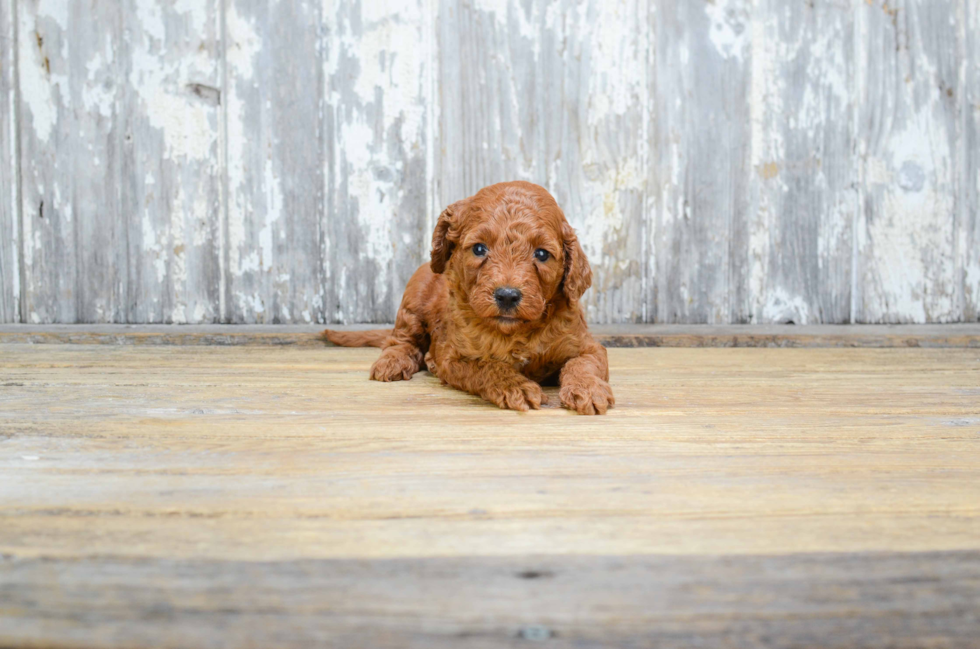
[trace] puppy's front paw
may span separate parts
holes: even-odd
[[[389,353],[385,351],[372,366],[370,376],[371,380],[383,381],[383,382],[403,380],[409,380],[418,369],[417,364],[415,360],[400,353]]]
[[[540,385],[530,380],[524,379],[501,385],[488,386],[483,395],[483,397],[502,408],[523,411],[540,408],[541,404],[547,402],[547,398],[542,391]]]
[[[559,395],[562,405],[567,408],[586,415],[605,414],[608,408],[616,403],[610,386],[606,381],[594,376],[572,378],[563,383],[559,391]]]

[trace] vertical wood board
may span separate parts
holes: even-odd
[[[961,292],[962,320],[969,322],[980,321],[980,0],[968,0],[959,6],[956,18],[959,28],[962,56],[960,63],[962,84],[960,94],[961,127],[958,132],[959,148],[959,166],[956,176],[960,179],[959,208],[956,216],[958,226],[956,247],[958,260],[957,271],[959,286]]]
[[[253,0],[232,0],[226,4],[227,51],[227,167],[229,190],[227,218],[226,309],[224,320],[235,323],[307,323],[324,321],[321,264],[322,227],[324,219],[324,73],[319,63],[325,28],[320,2],[275,3]]]
[[[845,5],[830,3],[789,3],[778,0],[760,2],[748,30],[752,50],[749,91],[750,115],[749,183],[751,200],[746,218],[746,235],[731,262],[742,268],[732,276],[739,279],[731,288],[734,321],[773,323],[846,322],[850,320],[853,245],[852,227],[858,203],[853,181],[859,167],[854,159],[853,108],[850,98],[853,81],[854,13]]]
[[[127,0],[111,3],[0,0],[0,322],[264,323],[390,322],[409,276],[427,259],[432,227],[441,208],[494,182],[521,178],[542,184],[558,198],[592,262],[595,282],[583,301],[592,322],[735,323],[950,322],[980,319],[980,0],[850,0],[828,3],[739,0],[681,3],[658,0],[423,0],[387,1]]]
[[[21,2],[18,39],[20,89],[23,238],[26,294],[24,319],[29,322],[209,322],[217,319],[218,294],[217,215],[220,210],[220,171],[218,163],[219,42],[218,0],[162,6],[147,0],[89,6],[79,3]]]
[[[321,263],[324,267],[325,318],[330,322],[392,322],[405,284],[424,258],[431,235],[427,173],[429,84],[431,44],[426,37],[431,31],[428,21],[435,18],[422,0],[403,2],[339,0],[331,13],[323,15],[327,28],[324,56],[326,138],[325,179],[326,211]]]
[[[901,0],[869,3],[857,9],[857,42],[862,46],[856,57],[857,72],[854,98],[858,106],[857,151],[862,170],[859,177],[860,201],[856,230],[854,320],[858,322],[948,322],[963,318],[955,275],[955,240],[957,194],[962,178],[958,178],[957,105],[960,91],[955,0]]]
[[[0,0],[0,323],[18,322],[20,318],[20,251],[20,244],[17,197],[19,189],[17,175],[19,163],[16,150],[16,96],[15,53],[16,49],[15,28],[15,0]]]
[[[446,2],[441,3],[439,38],[439,121],[436,190],[440,205],[447,205],[496,182],[522,178],[549,188],[577,232],[594,271],[593,287],[583,300],[590,319],[596,323],[644,320],[644,283],[647,278],[646,223],[643,218],[649,146],[644,136],[649,120],[649,57],[654,38],[650,27],[648,3],[632,0],[613,2]]]
[[[732,255],[747,243],[746,224],[736,222],[747,215],[750,173],[748,154],[750,141],[748,125],[751,117],[748,95],[750,84],[752,3],[746,0],[722,0],[711,4],[657,2],[657,30],[655,108],[652,155],[656,165],[655,245],[657,250],[655,309],[657,322],[727,323],[738,313],[733,303],[735,286],[745,272]]]

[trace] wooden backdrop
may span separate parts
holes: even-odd
[[[495,181],[522,178],[542,183],[554,193],[581,236],[596,274],[587,309],[594,322],[976,322],[980,310],[980,0],[401,0],[0,0],[0,322],[391,322],[405,281],[427,254],[432,224],[441,207]]]

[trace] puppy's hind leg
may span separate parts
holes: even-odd
[[[385,382],[403,380],[409,380],[421,367],[424,355],[421,345],[424,338],[424,328],[421,320],[414,314],[401,308],[396,318],[395,328],[382,345],[383,352],[371,369],[370,379]]]

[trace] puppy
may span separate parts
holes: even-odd
[[[439,217],[432,240],[431,262],[420,267],[408,282],[393,330],[354,332],[325,331],[322,337],[339,346],[380,346],[384,351],[371,368],[371,379],[382,381],[409,380],[418,370],[426,368],[446,384],[481,397],[501,407],[523,411],[539,408],[546,400],[539,383],[558,380],[561,405],[582,414],[603,414],[616,403],[608,381],[607,351],[590,336],[579,299],[592,282],[591,269],[574,232],[553,197],[543,187],[527,182],[506,182],[486,187],[471,197],[448,206]]]

